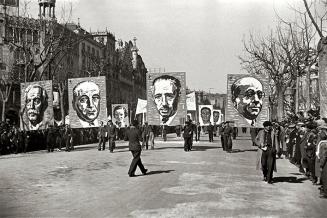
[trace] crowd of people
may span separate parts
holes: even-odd
[[[289,159],[290,163],[293,164],[299,168],[299,172],[304,174],[307,178],[311,180],[313,185],[318,185],[320,189],[321,197],[327,197],[327,118],[321,118],[310,116],[306,118],[300,116],[295,116],[281,122],[273,121],[267,121],[263,123],[264,128],[250,128],[250,133],[252,141],[252,145],[259,147],[259,153],[257,163],[258,167],[263,171],[263,179],[269,183],[273,183],[273,172],[276,168],[276,159],[283,158]],[[130,128],[128,127],[123,131],[115,126],[110,119],[106,125],[101,122],[99,129],[94,128],[82,129],[76,132],[67,125],[61,126],[56,126],[50,125],[47,129],[36,131],[28,131],[22,130],[8,120],[0,123],[0,153],[1,155],[28,151],[33,137],[44,142],[48,152],[52,152],[56,149],[59,151],[64,150],[68,152],[74,149],[74,145],[98,142],[98,150],[104,150],[107,140],[109,144],[108,149],[111,153],[115,148],[115,141],[118,139],[124,139]],[[210,124],[206,127],[209,139],[209,142],[213,142],[213,135],[220,135],[221,142],[223,150],[227,152],[232,152],[233,141],[236,137],[238,133],[237,128],[233,127],[228,121],[214,126]],[[146,122],[141,126],[137,126],[141,135],[140,139],[142,149],[154,149],[154,138],[160,134],[166,141],[167,129],[165,126],[151,126]],[[204,129],[199,125],[189,120],[185,122],[185,126],[176,127],[176,135],[184,138],[184,151],[192,151],[193,140],[200,141],[200,134]],[[242,132],[246,133],[246,129],[242,127]]]

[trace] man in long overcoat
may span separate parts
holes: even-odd
[[[128,173],[130,177],[134,177],[137,166],[139,167],[143,175],[147,174],[147,169],[145,169],[142,163],[141,158],[141,146],[140,141],[142,141],[142,136],[141,131],[137,128],[138,124],[138,120],[133,120],[132,124],[128,130],[126,130],[126,133],[124,139],[125,141],[129,141],[129,149],[133,155],[133,159],[130,166]]]

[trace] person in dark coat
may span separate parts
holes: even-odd
[[[24,145],[24,147],[23,152],[26,153],[27,151],[28,145],[29,147],[30,139],[30,135],[28,131],[24,130],[23,131]]]
[[[190,151],[192,147],[193,130],[193,127],[190,121],[186,121],[185,124],[186,124],[184,128],[183,136],[184,140],[184,151]]]
[[[197,128],[196,133],[197,131],[196,141],[200,141],[201,129],[200,123],[198,121],[197,126]]]
[[[117,136],[117,131],[115,125],[114,126],[112,120],[110,120],[108,121],[107,130],[109,146],[109,151],[112,153],[115,148],[115,140]]]
[[[47,148],[48,152],[53,152],[54,150],[54,146],[56,141],[55,128],[52,126],[51,125],[48,129],[46,141],[47,145]]]
[[[107,131],[105,127],[104,128],[103,123],[104,122],[100,121],[100,125],[98,131],[98,138],[99,142],[98,147],[98,151],[101,151],[101,147],[103,151],[104,150],[105,150],[106,137]]]
[[[229,124],[229,122],[226,122],[226,126],[225,126],[223,134],[224,138],[223,140],[224,144],[224,146],[226,150],[228,153],[232,152],[232,139],[233,129]]]
[[[209,142],[213,142],[213,135],[214,127],[211,123],[210,121],[209,124],[207,128],[208,133],[209,137]]]
[[[70,125],[66,125],[65,127],[64,136],[66,148],[66,152],[71,152],[69,151],[73,150],[73,146],[71,142],[73,141],[71,141],[72,137],[72,131],[69,126]]]
[[[224,142],[224,132],[225,124],[223,121],[219,127],[219,134],[221,138],[221,144],[224,151],[226,150],[226,148]]]
[[[146,149],[147,150],[148,150],[149,140],[150,132],[150,128],[147,121],[146,123],[145,121],[145,123],[142,129],[142,147],[143,149],[145,145]]]
[[[134,120],[133,119],[132,124],[128,130],[126,132],[124,139],[125,141],[129,141],[129,149],[133,155],[133,159],[130,166],[128,173],[130,177],[134,177],[137,166],[139,167],[143,175],[147,175],[146,174],[148,170],[144,168],[144,167],[141,160],[141,146],[140,141],[142,141],[142,136],[141,131],[137,128],[138,124],[138,120]]]

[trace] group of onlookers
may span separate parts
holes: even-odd
[[[258,146],[260,154],[258,157],[257,167],[262,169],[265,181],[269,183],[273,183],[273,171],[276,170],[276,159],[283,158],[289,159],[290,162],[299,168],[299,172],[304,174],[307,178],[311,180],[313,184],[319,186],[321,197],[327,197],[327,141],[324,143],[327,138],[327,118],[318,119],[308,118],[306,119],[300,119],[278,122],[277,121],[273,122],[268,121],[264,122],[264,129],[251,129],[251,136],[254,146]]]

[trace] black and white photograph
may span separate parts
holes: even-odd
[[[0,218],[54,217],[129,218],[214,218],[224,217],[239,218],[266,217],[279,218],[326,217],[327,209],[327,0],[0,0]]]

